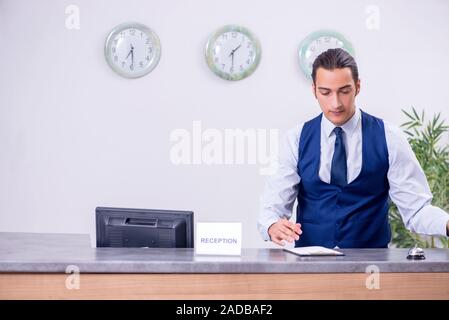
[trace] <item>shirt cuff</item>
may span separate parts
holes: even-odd
[[[279,217],[275,218],[276,217],[272,217],[265,220],[264,223],[259,225],[259,230],[264,241],[271,241],[271,239],[268,233],[268,230],[271,225],[275,223],[279,220]]]

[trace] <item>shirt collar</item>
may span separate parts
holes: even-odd
[[[361,117],[361,113],[359,109],[355,106],[355,112],[353,116],[344,124],[341,127],[347,136],[351,136],[355,131],[357,127]],[[330,137],[333,131],[336,126],[323,115],[322,118],[321,125],[326,135],[326,137]]]

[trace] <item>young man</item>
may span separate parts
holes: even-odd
[[[355,99],[360,90],[360,83],[356,61],[343,49],[330,49],[318,56],[313,65],[312,78],[312,90],[323,112],[319,116],[289,131],[280,148],[278,172],[269,178],[261,202],[261,210],[258,227],[263,238],[281,245],[295,241],[295,246],[307,246],[316,245],[332,248],[378,248],[387,247],[391,237],[388,215],[388,197],[396,204],[407,228],[414,232],[431,235],[449,235],[449,215],[441,209],[431,205],[432,196],[425,176],[403,133],[398,127],[366,113],[355,106]],[[298,201],[296,223],[289,221],[295,199]]]

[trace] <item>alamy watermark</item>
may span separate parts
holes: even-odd
[[[79,6],[71,4],[73,5],[68,5],[65,9],[66,18],[65,21],[65,27],[69,30],[79,30],[80,28],[80,11]]]
[[[370,290],[379,290],[380,288],[380,270],[378,266],[374,265],[368,265],[365,270],[366,273],[369,274],[365,281],[366,288]]]
[[[76,290],[80,289],[80,270],[78,266],[74,265],[67,265],[65,273],[69,274],[66,279],[65,284],[66,288],[69,290]]]
[[[176,165],[242,165],[247,164],[260,166],[259,171],[259,175],[271,175],[275,173],[277,169],[277,157],[279,146],[279,130],[275,129],[257,129],[253,128],[241,129],[237,128],[233,129],[222,129],[210,128],[204,129],[201,121],[193,121],[191,131],[183,128],[174,129],[170,134],[169,140],[172,144],[170,148],[170,161]]]
[[[380,8],[376,5],[369,5],[365,8],[365,12],[367,15],[365,22],[365,25],[368,30],[380,30]]]

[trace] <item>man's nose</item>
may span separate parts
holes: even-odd
[[[339,95],[335,93],[336,94],[332,94],[330,98],[331,99],[330,102],[330,107],[334,109],[338,108],[341,104],[341,102],[339,98]]]

